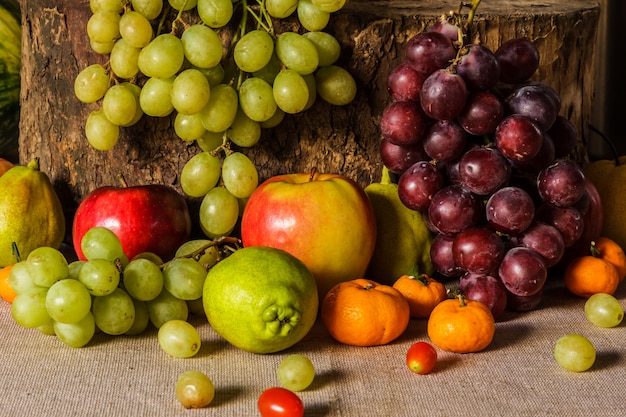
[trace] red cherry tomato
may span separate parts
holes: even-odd
[[[419,374],[427,374],[433,370],[437,361],[437,352],[433,346],[426,342],[420,341],[411,345],[406,354],[406,361],[407,365],[412,372]]]
[[[259,396],[257,404],[262,417],[302,417],[304,414],[304,406],[302,401],[298,395],[291,391],[281,387],[273,387],[267,389]]]

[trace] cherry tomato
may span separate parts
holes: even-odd
[[[433,370],[437,361],[437,352],[433,346],[426,342],[421,341],[415,343],[407,350],[406,359],[407,365],[412,372],[419,374],[427,374]]]
[[[262,417],[302,417],[304,414],[304,407],[303,403],[298,395],[291,391],[281,387],[273,387],[267,389],[259,396],[257,404]]]

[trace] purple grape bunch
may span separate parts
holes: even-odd
[[[560,113],[561,101],[557,92],[547,84],[532,79],[539,66],[539,51],[528,38],[509,39],[493,51],[477,43],[467,44],[459,42],[460,26],[451,18],[442,18],[427,30],[414,36],[404,46],[404,60],[388,74],[387,86],[391,101],[383,111],[380,121],[381,134],[380,153],[383,164],[397,177],[399,198],[408,207],[422,213],[426,223],[435,236],[431,251],[431,259],[441,279],[458,279],[460,290],[469,298],[485,302],[497,318],[504,310],[527,311],[539,306],[550,269],[558,265],[566,250],[577,242],[584,226],[585,179],[579,164],[570,158],[577,142],[577,129]]]

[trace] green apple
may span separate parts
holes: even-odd
[[[206,278],[203,290],[203,307],[211,327],[221,336],[234,346],[247,351],[261,354],[277,352],[289,348],[301,340],[309,331],[316,320],[319,304],[315,278],[301,261],[283,250],[261,246],[256,246],[238,250],[212,267]]]

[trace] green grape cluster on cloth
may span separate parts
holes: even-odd
[[[332,14],[344,8],[345,0],[90,0],[91,15],[85,28],[92,50],[109,58],[106,64],[89,64],[76,76],[74,85],[75,95],[81,102],[98,104],[85,120],[85,135],[92,148],[103,151],[111,150],[118,142],[121,129],[135,124],[144,117],[173,117],[174,134],[184,141],[196,143],[201,151],[187,161],[180,174],[180,185],[186,196],[203,199],[200,216],[201,229],[211,238],[227,235],[233,230],[243,203],[259,184],[255,164],[240,150],[254,146],[261,138],[263,129],[272,128],[280,124],[286,114],[297,114],[310,108],[318,97],[333,105],[346,105],[354,99],[357,89],[355,80],[347,70],[336,64],[341,52],[340,42],[325,30]],[[275,21],[287,18],[298,21],[299,31],[275,32]]]

